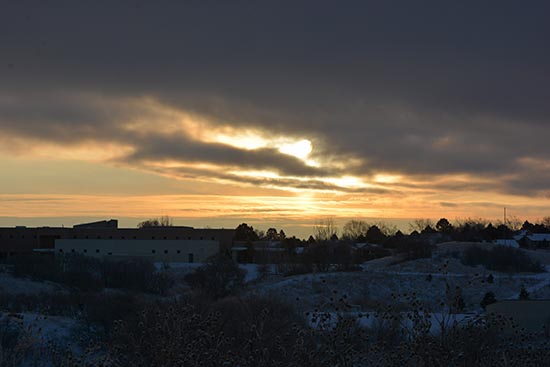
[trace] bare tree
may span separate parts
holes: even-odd
[[[333,218],[328,218],[322,219],[317,221],[313,229],[313,235],[316,241],[327,241],[329,240],[338,234],[338,228],[335,223]]]
[[[522,226],[523,222],[520,218],[514,215],[509,215],[511,216],[507,217],[507,225],[511,230],[516,231],[520,230]]]
[[[427,218],[425,219],[420,218],[422,219],[415,219],[413,222],[409,223],[409,227],[411,232],[415,231],[419,232],[423,231],[426,227],[433,227],[434,225],[432,220]]]
[[[382,221],[377,221],[370,224],[369,223],[369,227],[376,226],[377,226],[384,235],[389,237],[395,235],[398,231],[398,229],[396,225]]]
[[[398,229],[396,225],[388,223],[382,221],[368,222],[360,220],[350,220],[345,224],[343,228],[342,233],[343,238],[350,240],[355,240],[362,236],[365,236],[370,227],[376,226],[384,236],[391,236],[397,233]]]
[[[515,231],[520,230],[523,224],[523,221],[518,217],[514,215],[508,215],[506,218],[506,223],[502,220],[498,220],[496,223],[497,226],[502,224],[509,228],[510,230]]]
[[[489,220],[479,217],[469,217],[465,218],[456,218],[455,221],[456,225],[454,226],[460,228],[467,226],[477,228],[484,228],[489,224]]]
[[[151,218],[142,222],[138,223],[138,228],[155,227],[168,227],[173,226],[173,221],[171,217],[167,216],[163,216],[159,217]]]
[[[360,237],[365,235],[369,227],[368,223],[361,220],[350,220],[344,225],[342,233],[343,238],[350,240],[355,240]]]

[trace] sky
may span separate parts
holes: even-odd
[[[180,224],[234,227],[241,222],[285,228],[304,236],[320,218],[331,217],[342,223],[348,219],[383,219],[401,224],[414,218],[501,218],[504,206],[511,215],[533,220],[550,214],[550,26],[548,1],[242,1],[45,1],[5,0],[0,7],[0,225],[70,225],[86,219],[120,218],[124,225],[133,226],[144,218],[169,214]]]

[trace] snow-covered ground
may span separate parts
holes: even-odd
[[[355,310],[371,310],[381,304],[388,304],[407,309],[407,296],[413,295],[434,312],[440,312],[440,304],[449,304],[459,288],[466,305],[465,312],[477,312],[481,310],[480,303],[486,292],[493,292],[497,299],[517,299],[523,285],[534,297],[543,290],[550,287],[550,273],[530,274],[509,274],[489,271],[481,267],[471,267],[463,265],[458,259],[451,257],[437,256],[431,259],[425,259],[403,262],[388,259],[378,260],[365,264],[363,271],[308,274],[287,277],[273,276],[265,280],[250,285],[250,293],[278,297],[297,305],[301,311],[316,308],[325,309],[330,300],[344,295]],[[492,284],[488,281],[489,275],[493,276]]]
[[[62,286],[56,283],[45,281],[35,281],[24,278],[17,278],[5,272],[0,272],[0,292],[11,294],[34,294],[55,292],[65,290]]]
[[[546,299],[550,297],[550,292],[545,291],[546,289],[550,289],[550,266],[546,266],[546,273],[537,274],[536,278],[540,281],[533,285],[525,288],[529,294],[531,298],[536,299]],[[520,291],[518,292],[508,299],[515,299],[519,298]]]

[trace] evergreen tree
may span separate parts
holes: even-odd
[[[456,286],[454,298],[452,304],[452,311],[455,313],[459,313],[465,310],[466,305],[462,295],[462,291],[460,287]]]
[[[450,222],[445,218],[441,218],[436,224],[436,228],[438,232],[442,233],[446,233],[446,234],[450,233],[453,229],[453,228]]]
[[[530,295],[528,291],[527,291],[523,285],[522,285],[519,296],[520,301],[521,300],[526,300],[530,299]]]
[[[485,310],[488,305],[492,304],[497,302],[496,298],[493,292],[487,292],[480,303],[481,307]]]

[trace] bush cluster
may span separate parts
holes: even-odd
[[[189,284],[191,288],[213,299],[219,299],[235,293],[240,289],[244,282],[246,271],[242,269],[229,257],[222,254],[218,254],[211,257],[200,267],[185,276],[185,281]]]
[[[33,254],[15,257],[10,260],[13,275],[20,277],[29,277],[36,280],[45,280],[59,283],[81,291],[99,291],[105,288],[116,288],[162,294],[174,285],[173,279],[165,273],[157,272],[152,262],[139,259],[134,259],[122,261],[102,260],[79,255],[66,255],[62,257],[45,256]]]
[[[431,258],[434,246],[430,244],[419,240],[403,239],[396,243],[396,252],[398,253],[405,254],[405,258],[408,260],[412,260],[424,258]]]
[[[473,266],[482,265],[488,269],[503,272],[543,272],[544,268],[540,262],[532,260],[523,250],[502,246],[495,246],[490,249],[485,249],[479,246],[472,246],[465,250],[462,259],[462,263],[469,266]]]

